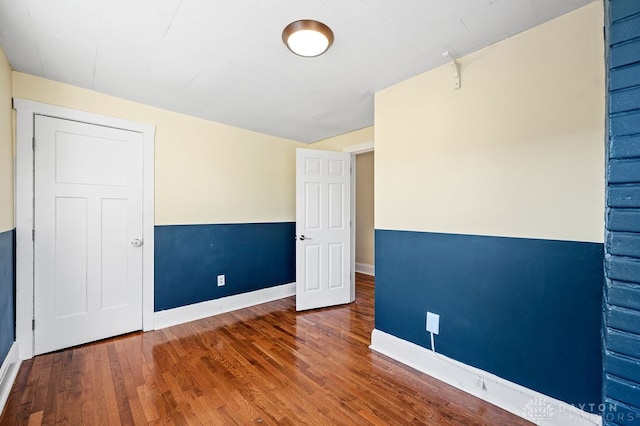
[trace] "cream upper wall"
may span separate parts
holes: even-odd
[[[346,147],[374,141],[374,126],[370,126],[365,128],[346,133],[345,134],[329,138],[313,143],[308,146],[309,149],[315,149],[333,151],[341,151]]]
[[[13,72],[13,93],[14,97],[110,116],[156,126],[155,149],[155,220],[158,225],[175,224],[266,222],[295,221],[295,149],[306,145],[160,109],[49,80]]]
[[[12,75],[12,70],[3,50],[0,47],[0,233],[14,228],[14,188],[13,173],[14,155],[13,144],[12,95],[11,97],[12,85],[11,81]]]
[[[370,265],[374,265],[374,152],[367,152],[356,156],[356,262]]]
[[[460,59],[462,69],[461,90],[453,91],[452,69],[448,64],[377,93],[375,106],[376,174],[375,178],[376,228],[598,242],[604,241],[604,158],[605,86],[603,28],[603,3],[599,1]]]

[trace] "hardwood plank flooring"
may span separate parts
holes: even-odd
[[[153,332],[131,334],[35,357],[23,363],[0,421],[0,425],[247,425],[364,425],[523,425],[531,423],[368,349],[374,318],[374,283],[371,277],[358,274],[356,301],[349,305],[297,313],[293,297]]]

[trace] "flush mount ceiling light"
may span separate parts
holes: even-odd
[[[330,47],[333,42],[333,33],[328,26],[320,22],[313,20],[298,20],[287,25],[283,31],[282,36],[283,42],[291,51],[297,55],[305,57],[313,57],[321,55]]]

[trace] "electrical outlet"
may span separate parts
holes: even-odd
[[[426,330],[431,333],[438,335],[439,333],[439,321],[440,317],[438,314],[430,313],[432,312],[427,312],[426,319]]]
[[[226,282],[225,281],[225,275],[218,275],[217,278],[217,285],[220,286],[224,286]]]

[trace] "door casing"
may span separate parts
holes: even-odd
[[[355,275],[356,263],[355,259],[356,255],[356,219],[357,215],[356,206],[356,155],[368,152],[375,151],[374,141],[369,141],[360,144],[344,147],[342,152],[347,152],[351,154],[351,235],[351,282],[352,286],[351,291],[351,301],[355,300]]]
[[[153,330],[154,298],[154,149],[155,127],[129,121],[21,99],[14,98],[13,106],[16,111],[15,215],[16,227],[16,339],[20,359],[30,359],[34,353],[34,336],[32,325],[34,314],[34,248],[32,236],[34,219],[34,175],[33,160],[34,116],[40,115],[137,132],[143,135],[143,278],[142,325],[144,331]]]

